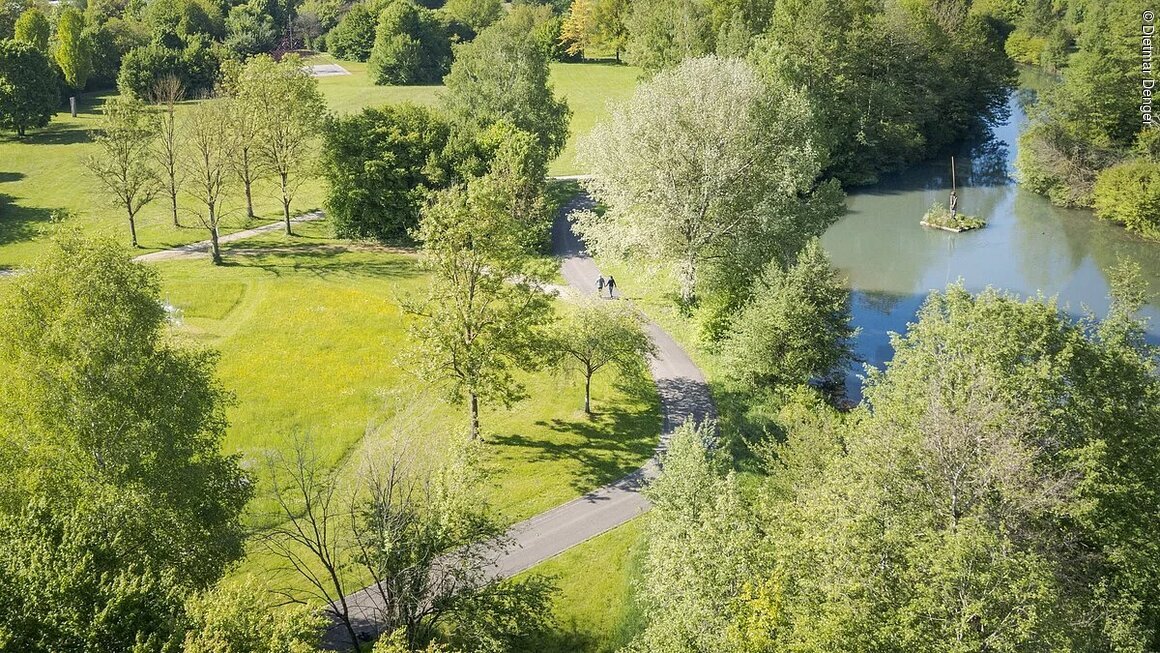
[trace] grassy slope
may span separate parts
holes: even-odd
[[[68,224],[87,232],[108,234],[119,239],[128,239],[127,221],[122,211],[109,205],[86,170],[83,162],[97,150],[89,140],[89,132],[96,126],[103,95],[84,96],[77,119],[64,112],[57,115],[47,129],[31,133],[27,139],[0,136],[0,268],[27,265],[42,249],[52,213],[63,208],[74,213]],[[558,92],[566,97],[574,112],[572,134],[564,151],[551,168],[552,174],[569,174],[577,171],[574,161],[576,135],[586,133],[600,116],[606,115],[606,99],[626,97],[634,87],[638,72],[630,67],[599,64],[554,64],[553,81]],[[353,75],[321,78],[319,83],[333,111],[346,113],[370,106],[402,101],[435,104],[439,87],[388,87],[372,85],[365,74],[365,64],[343,63]],[[208,237],[191,214],[183,218],[184,229],[172,227],[165,198],[160,198],[138,214],[138,236],[144,251],[162,249]],[[276,219],[281,214],[273,183],[263,182],[255,190],[256,211],[263,221]],[[245,222],[239,187],[226,202],[225,232],[251,226]],[[321,207],[323,196],[322,182],[307,184],[293,203],[295,211],[303,212]],[[181,203],[186,210],[195,208],[197,203],[184,196]]]
[[[537,643],[535,649],[541,653],[611,653],[626,645],[642,626],[642,618],[634,601],[634,584],[639,577],[640,558],[643,552],[643,518],[638,518],[569,550],[535,568],[533,572],[554,577],[558,590],[553,607],[559,627],[546,641]]]

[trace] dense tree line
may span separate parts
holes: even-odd
[[[1158,351],[1145,343],[1142,324],[1132,317],[1142,296],[1121,269],[1109,318],[1072,321],[1050,300],[1018,300],[991,289],[975,297],[955,285],[930,297],[907,333],[894,338],[895,360],[869,380],[864,404],[846,415],[829,410],[811,391],[799,391],[776,419],[784,441],[765,439],[751,448],[765,472],[760,480],[741,482],[711,430],[686,428],[672,440],[661,477],[648,491],[655,507],[649,521],[642,593],[649,624],[630,650],[658,652],[824,650],[873,651],[1085,650],[1094,651],[1154,650],[1160,637],[1155,558],[1159,504],[1155,438],[1160,431],[1160,383],[1156,375]]]
[[[1110,2],[1071,1],[1060,3],[1031,2],[1013,15],[1017,27],[1008,40],[1008,50],[1015,59],[1060,74],[1060,81],[1045,90],[1031,110],[1032,124],[1021,137],[1018,164],[1019,180],[1029,189],[1044,194],[1058,205],[1094,208],[1096,215],[1151,238],[1160,238],[1160,165],[1155,126],[1145,120],[1152,115],[1151,98],[1143,97],[1145,80],[1154,79],[1153,70],[1142,70],[1141,47],[1143,13],[1151,8],[1147,3],[1125,0]]]

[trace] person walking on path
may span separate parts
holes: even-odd
[[[616,284],[614,278],[610,275],[606,283],[607,288],[609,293],[609,298],[614,298],[614,292]]]
[[[605,281],[603,276],[599,276],[596,282],[596,286],[599,296],[604,289],[605,285]]]

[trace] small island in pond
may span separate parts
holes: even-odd
[[[956,233],[984,227],[987,223],[978,217],[957,213],[953,216],[948,208],[937,202],[927,211],[920,222],[922,226],[940,229]]]

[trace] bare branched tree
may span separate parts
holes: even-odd
[[[154,157],[160,170],[164,191],[169,198],[172,219],[174,227],[180,227],[177,201],[181,185],[183,171],[179,164],[180,134],[176,117],[176,105],[184,99],[185,91],[183,84],[175,75],[167,75],[158,79],[154,85],[151,92],[153,101],[162,111],[159,134],[154,151]]]
[[[222,217],[222,200],[230,184],[233,161],[236,154],[236,136],[229,122],[232,114],[228,99],[208,99],[193,107],[185,124],[189,151],[183,161],[187,182],[185,190],[203,207],[195,213],[203,226],[210,234],[212,261],[220,266],[222,260],[219,242],[219,228]]]

